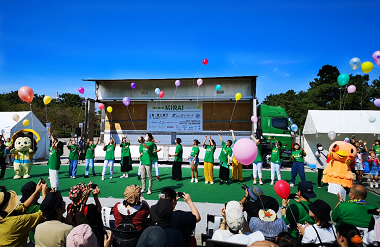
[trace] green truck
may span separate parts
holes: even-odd
[[[261,139],[262,147],[262,151],[263,163],[264,167],[269,166],[272,148],[272,143],[274,143],[274,137],[282,143],[281,153],[281,157],[282,161],[289,162],[290,160],[292,149],[292,143],[295,138],[295,133],[291,129],[292,121],[285,110],[281,107],[276,107],[263,104],[259,104],[257,108],[257,117],[258,117],[256,133],[256,137]],[[271,137],[271,141],[268,140],[268,137]]]

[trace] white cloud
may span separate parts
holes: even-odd
[[[289,75],[291,74],[286,73],[282,76],[287,77],[291,76]]]

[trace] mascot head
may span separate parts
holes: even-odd
[[[32,149],[34,153],[35,152],[37,151],[37,143],[33,136],[33,133],[31,132],[23,133],[25,132],[17,132],[12,138],[13,141],[11,149],[13,149],[13,148],[21,152],[24,152],[30,150],[28,149]]]
[[[332,143],[329,149],[329,155],[331,160],[336,160],[346,164],[349,165],[354,162],[355,162],[355,158],[357,154],[356,148],[352,145],[349,143],[342,141],[337,141],[333,143]]]

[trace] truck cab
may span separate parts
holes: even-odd
[[[262,154],[264,166],[268,166],[270,164],[270,160],[272,148],[275,142],[274,138],[282,143],[281,150],[281,157],[282,161],[289,161],[291,156],[292,148],[292,142],[294,134],[291,130],[291,124],[293,124],[286,111],[281,107],[276,107],[263,104],[259,104],[257,114],[258,119],[257,126],[256,137],[260,139],[262,144]],[[272,140],[267,140],[269,136]]]

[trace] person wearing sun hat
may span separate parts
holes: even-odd
[[[298,229],[303,236],[302,240],[302,244],[315,244],[336,243],[336,233],[335,229],[333,225],[329,223],[331,220],[330,215],[331,207],[327,203],[319,199],[309,204],[309,215],[315,220],[315,224],[311,225],[307,224],[305,226],[299,223],[298,224]]]
[[[122,222],[124,217],[129,217],[133,216],[132,221],[133,224],[136,228],[136,230],[144,230],[146,227],[145,223],[147,218],[149,215],[149,206],[147,202],[141,198],[141,187],[137,185],[130,185],[125,188],[124,195],[124,199],[123,203],[117,202],[111,210],[111,214],[115,217],[115,229]]]
[[[46,217],[46,221],[38,225],[37,226],[35,232],[35,239],[36,247],[64,246],[66,245],[66,239],[68,234],[72,230],[73,226],[63,223],[60,221],[62,217],[66,210],[65,207],[65,202],[64,202],[60,192],[52,192],[46,196],[42,203],[40,208],[43,213],[43,216]]]
[[[314,224],[314,220],[309,216],[309,204],[311,203],[308,199],[317,197],[313,190],[313,186],[311,182],[307,181],[301,181],[298,185],[298,192],[296,193],[295,202],[297,203],[289,204],[289,200],[285,199],[282,200],[282,205],[281,210],[282,218],[285,222],[285,223],[290,225],[291,233],[293,238],[296,238],[298,232],[297,227],[297,223],[305,224],[305,220],[309,224]]]
[[[23,203],[17,206],[18,200],[16,192],[12,191],[6,191],[4,188],[0,193],[0,246],[19,246],[23,247],[27,246],[27,241],[28,233],[40,223],[44,221],[45,219],[41,210],[35,213],[31,214],[27,214],[28,209],[32,204],[35,198],[39,196],[42,190],[43,186],[47,186],[39,182],[36,187],[35,192]],[[44,193],[43,196],[47,196]]]

